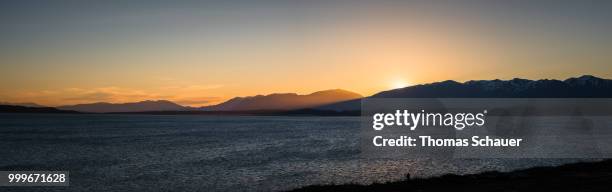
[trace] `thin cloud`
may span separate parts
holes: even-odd
[[[196,107],[209,105],[217,102],[221,101],[221,98],[217,97],[201,97],[197,98],[192,98],[179,100],[175,100],[176,103],[183,105]]]
[[[101,92],[96,92],[94,93],[89,93],[81,95],[75,97],[65,98],[65,100],[70,101],[97,101],[101,102],[104,101],[108,101],[112,99],[113,98],[113,94]]]
[[[223,87],[224,86],[216,83],[211,85],[195,85],[171,87],[162,87],[155,89],[146,90],[127,88],[115,86],[111,86],[92,88],[83,88],[75,87],[63,88],[55,90],[25,91],[15,94],[10,97],[6,96],[1,97],[5,100],[13,102],[35,102],[51,106],[78,104],[85,103],[106,102],[117,103],[134,102],[146,100],[167,100],[175,102],[182,105],[195,106],[201,106],[213,104],[221,101],[221,97],[209,96],[210,90]]]

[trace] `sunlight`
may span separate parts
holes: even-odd
[[[408,82],[402,79],[396,79],[398,80],[394,80],[391,84],[390,87],[393,89],[397,89],[406,87],[410,85]]]

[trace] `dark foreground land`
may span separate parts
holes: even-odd
[[[421,179],[414,179],[392,182],[381,184],[361,185],[355,184],[337,185],[311,186],[293,190],[295,192],[318,191],[336,191],[345,192],[362,191],[382,191],[386,192],[397,191],[444,191],[448,192],[457,191],[468,191],[472,192],[489,191],[570,191],[574,192],[583,191],[612,191],[612,159],[599,162],[570,164],[557,167],[541,167],[502,173],[503,172],[486,172],[478,174],[466,175],[447,175],[435,178]]]

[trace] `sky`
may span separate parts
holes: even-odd
[[[356,92],[365,96],[393,88],[445,80],[510,79],[515,77],[533,79],[563,79],[588,74],[612,79],[612,11],[612,1],[564,1],[560,0],[514,1],[489,0],[475,1],[364,1],[360,0],[264,1],[147,1],[125,0],[93,1],[65,1],[6,0],[0,2],[0,102],[33,102],[50,106],[96,102],[128,102],[164,99],[191,106],[202,106],[218,103],[236,96],[291,92],[305,94],[322,90],[339,88]]]

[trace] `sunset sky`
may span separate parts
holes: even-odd
[[[612,76],[612,1],[446,1],[308,1],[125,1],[38,1],[0,1],[0,102],[34,102],[50,106],[95,102],[127,102],[151,99],[168,99],[184,105],[200,106],[212,104],[237,96],[290,92],[305,94],[320,90],[340,88],[367,95],[397,87],[450,79],[460,81],[475,79],[510,79],[516,77],[533,79],[550,78],[562,79],[587,74],[608,78]]]

